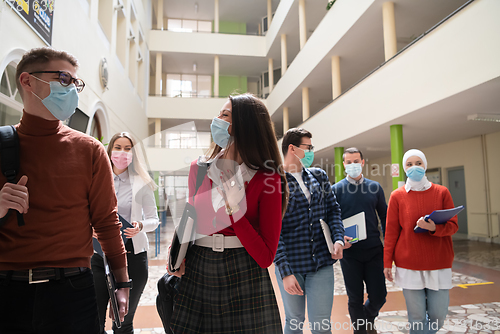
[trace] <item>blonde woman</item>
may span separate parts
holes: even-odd
[[[128,238],[126,243],[128,270],[129,276],[133,283],[133,289],[130,290],[129,310],[120,329],[113,324],[113,333],[133,333],[133,318],[148,278],[148,260],[147,253],[149,246],[146,232],[154,231],[159,223],[156,204],[153,192],[156,186],[151,178],[138,159],[133,138],[126,131],[114,135],[109,143],[107,151],[112,166],[115,189],[118,203],[118,214],[134,226],[124,230],[124,234]],[[104,333],[106,313],[109,298],[104,275],[103,258],[95,252],[91,260],[97,298],[101,333]]]

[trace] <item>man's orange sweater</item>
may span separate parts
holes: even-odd
[[[448,223],[436,225],[436,232],[415,233],[414,228],[419,218],[431,213],[435,210],[450,209],[455,207],[449,190],[445,187],[440,185],[432,184],[430,189],[423,191],[411,191],[407,193],[404,187],[400,187],[391,194],[388,207],[384,251],[384,268],[391,268],[393,260],[397,267],[414,270],[434,270],[451,268],[454,256],[452,240],[451,236],[458,231],[457,217],[452,218]]]
[[[102,144],[93,138],[64,126],[60,121],[50,121],[24,112],[21,120],[17,127],[20,144],[20,172],[17,179],[24,175],[28,176],[27,186],[29,194],[29,206],[28,213],[24,215],[25,226],[18,227],[16,214],[10,213],[5,225],[0,227],[0,270],[22,270],[41,267],[90,267],[90,258],[93,254],[92,241],[92,226],[94,227],[112,268],[119,269],[126,266],[126,255],[119,229],[121,225],[117,217],[114,187],[109,159]],[[0,188],[6,183],[5,177],[0,174]]]

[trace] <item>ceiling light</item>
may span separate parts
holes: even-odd
[[[197,64],[195,63],[193,63],[193,72],[196,72],[197,70]]]
[[[467,120],[478,121],[479,121],[500,122],[500,114],[473,114],[467,116]]]
[[[194,5],[195,13],[198,13],[198,3],[195,3]]]

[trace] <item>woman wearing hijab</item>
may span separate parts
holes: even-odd
[[[391,194],[388,207],[384,251],[384,275],[391,283],[393,279],[391,268],[394,260],[396,266],[395,279],[396,284],[402,287],[407,307],[408,317],[411,326],[410,333],[436,333],[443,325],[448,311],[449,299],[449,291],[452,287],[452,273],[451,269],[454,256],[453,245],[451,236],[458,231],[457,216],[454,217],[444,224],[437,225],[431,220],[425,221],[424,216],[438,210],[455,208],[450,193],[446,187],[429,182],[425,174],[427,167],[427,161],[424,153],[415,149],[406,152],[403,158],[403,167],[408,178],[404,187],[400,187]],[[428,230],[424,233],[414,233],[415,226]]]

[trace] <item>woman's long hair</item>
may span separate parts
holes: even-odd
[[[146,184],[154,191],[157,187],[154,181],[150,176],[143,165],[140,161],[137,155],[137,152],[135,148],[136,143],[132,136],[127,132],[121,132],[115,134],[111,139],[108,145],[107,152],[109,158],[112,166],[114,166],[111,160],[111,155],[115,141],[120,138],[127,138],[130,142],[132,146],[131,152],[133,157],[132,161],[128,167],[128,169],[132,174],[139,175]]]
[[[263,102],[253,95],[247,93],[235,96],[229,96],[232,106],[232,137],[227,146],[234,144],[235,152],[238,152],[244,163],[250,168],[256,170],[260,169],[279,173],[281,180],[282,208],[282,216],[286,211],[288,200],[288,188],[286,178],[282,166],[282,160],[279,151],[273,123],[266,107]],[[223,149],[214,143],[206,154],[212,160]]]

